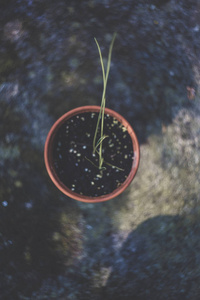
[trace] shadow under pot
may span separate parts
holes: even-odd
[[[131,126],[121,115],[110,109],[105,108],[104,123],[104,135],[107,136],[102,142],[102,155],[104,160],[101,171],[99,168],[99,161],[98,148],[94,154],[93,147],[93,143],[100,106],[82,106],[74,109],[61,116],[53,125],[48,134],[45,145],[44,154],[45,163],[47,171],[51,179],[58,189],[68,196],[76,200],[89,203],[107,201],[121,194],[129,185],[133,179],[137,171],[139,164],[140,154],[138,141],[135,133]],[[97,142],[100,138],[100,130],[97,131]]]

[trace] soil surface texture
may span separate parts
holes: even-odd
[[[68,188],[77,193],[87,196],[95,197],[111,193],[125,181],[131,170],[133,159],[133,148],[132,141],[125,127],[116,119],[106,114],[104,117],[104,135],[107,136],[103,141],[103,154],[104,162],[102,166],[102,170],[99,169],[99,156],[97,152],[93,154],[93,141],[98,117],[98,113],[84,113],[75,116],[66,121],[59,129],[57,133],[54,145],[54,166],[60,179]],[[97,143],[100,137],[99,130],[98,131],[96,142]],[[99,151],[99,146],[96,150]]]

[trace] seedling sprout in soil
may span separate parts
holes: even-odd
[[[60,181],[75,194],[82,195],[86,197],[97,197],[105,195],[110,195],[124,183],[130,174],[135,156],[133,146],[133,142],[124,122],[119,114],[105,107],[106,101],[106,91],[111,62],[111,58],[113,46],[116,36],[116,32],[113,36],[110,44],[106,68],[104,66],[101,50],[96,38],[95,39],[99,54],[102,72],[103,82],[103,89],[101,103],[100,107],[91,106],[89,107],[80,107],[80,111],[72,114],[69,118],[65,119],[59,127],[54,137],[53,156],[53,163],[55,171]]]
[[[98,48],[99,53],[103,79],[103,91],[102,95],[101,106],[98,118],[95,132],[93,142],[93,154],[97,153],[99,157],[99,163],[98,167],[102,175],[102,171],[106,169],[106,167],[103,167],[103,163],[119,169],[120,170],[124,170],[120,168],[111,164],[110,163],[105,161],[103,155],[103,141],[110,136],[104,134],[104,118],[105,112],[106,96],[106,92],[107,84],[110,68],[112,51],[114,43],[116,37],[116,33],[114,33],[109,49],[108,59],[107,63],[106,72],[105,74],[105,70],[102,55],[100,47],[98,42],[96,38],[94,38]],[[100,137],[98,141],[96,143],[97,137],[97,135],[98,131],[100,125]],[[100,124],[100,120],[101,122],[101,127]]]
[[[95,107],[90,111],[83,107],[81,113],[76,114],[65,120],[59,128],[54,138],[53,154],[54,168],[61,182],[73,192],[83,196],[96,197],[110,194],[124,183],[130,173],[135,155],[134,154],[132,141],[126,127],[116,117],[112,115],[113,111],[105,108],[104,123],[104,134],[109,136],[109,138],[105,138],[103,147],[105,151],[103,152],[105,169],[101,170],[98,167],[99,160],[97,153],[93,153],[93,140],[95,128],[98,120],[99,111],[98,107]],[[98,133],[97,140],[99,139],[99,131]]]

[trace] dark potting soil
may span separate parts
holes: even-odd
[[[95,197],[111,193],[125,181],[130,172],[132,165],[134,153],[131,138],[126,129],[118,120],[107,114],[104,117],[104,134],[109,136],[103,140],[103,152],[104,162],[103,167],[106,168],[102,171],[98,170],[99,159],[98,154],[93,154],[93,139],[96,127],[98,117],[98,113],[88,112],[73,116],[60,126],[55,139],[53,151],[54,161],[54,166],[58,176],[65,185],[74,192],[87,196]],[[100,137],[98,133],[96,142]]]

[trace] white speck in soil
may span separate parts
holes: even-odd
[[[77,153],[77,156],[80,157],[81,155],[81,153]]]
[[[75,162],[75,166],[78,166],[80,164],[76,163]]]
[[[94,185],[94,182],[92,180],[91,185]]]
[[[88,147],[85,145],[81,148],[86,149]]]
[[[60,154],[59,153],[59,158],[62,159],[62,155]]]
[[[84,172],[88,172],[88,168],[83,169],[86,171]]]
[[[80,118],[82,119],[80,120],[85,121],[85,118],[83,117]]]
[[[102,175],[101,174],[97,174],[96,177],[101,178],[102,178]]]

